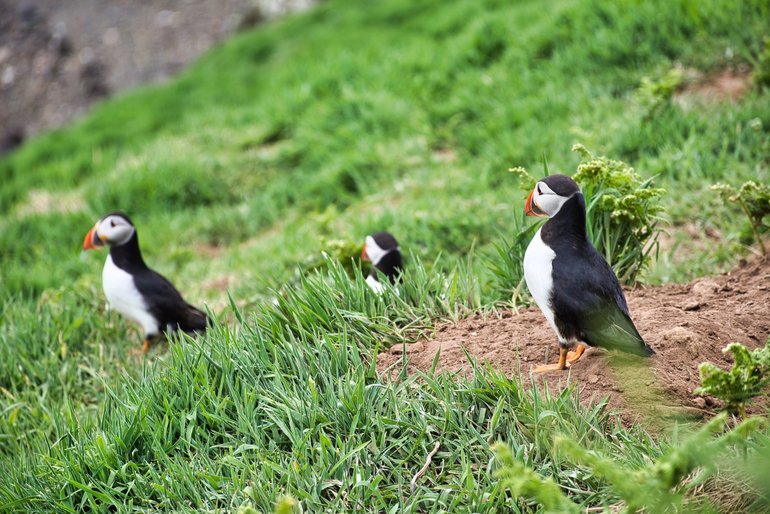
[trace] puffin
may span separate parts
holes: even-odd
[[[532,238],[526,250],[523,263],[525,281],[532,296],[557,336],[560,350],[558,363],[534,368],[535,373],[566,369],[579,360],[588,345],[621,351],[645,357],[653,355],[654,351],[642,338],[631,319],[624,294],[616,276],[607,262],[588,240],[586,228],[586,209],[584,197],[573,179],[564,175],[552,175],[538,181],[525,203],[525,215],[549,218]]]
[[[86,235],[83,244],[83,250],[91,250],[107,245],[110,249],[102,273],[103,289],[111,307],[130,320],[140,325],[144,333],[143,353],[147,353],[152,343],[162,335],[167,336],[177,331],[193,334],[205,331],[211,321],[206,314],[186,301],[170,281],[146,265],[141,254],[136,228],[128,216],[124,213],[118,211],[105,214]]]
[[[374,292],[379,294],[383,291],[384,287],[380,280],[380,275],[382,275],[394,285],[399,278],[402,267],[402,257],[398,243],[394,236],[387,232],[383,231],[366,236],[364,245],[361,255],[362,260],[371,262],[372,266],[366,280],[366,282]]]

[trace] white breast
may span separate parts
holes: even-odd
[[[381,294],[384,288],[384,286],[373,276],[370,275],[366,277],[366,282],[373,291],[378,294]]]
[[[538,230],[526,250],[524,260],[524,275],[527,286],[534,299],[555,332],[559,333],[554,322],[554,314],[550,303],[550,299],[553,287],[552,270],[552,262],[555,257],[555,252],[542,241],[541,230]]]
[[[103,289],[111,307],[127,318],[141,325],[146,336],[158,335],[158,321],[148,312],[146,303],[136,287],[132,275],[121,269],[115,265],[110,255],[108,255],[103,270]]]

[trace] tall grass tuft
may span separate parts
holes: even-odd
[[[493,285],[496,298],[500,298],[514,305],[527,302],[526,290],[524,286],[523,265],[524,254],[534,234],[540,225],[536,224],[527,224],[524,219],[523,209],[519,209],[514,219],[518,221],[513,228],[513,233],[510,240],[506,234],[501,235],[499,242],[494,244],[494,253],[487,260],[487,266],[493,276]]]

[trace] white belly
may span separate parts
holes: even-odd
[[[111,307],[127,318],[141,325],[145,336],[158,335],[158,322],[147,310],[146,303],[137,289],[132,276],[115,265],[111,258],[108,254],[103,271],[103,289]]]
[[[538,306],[555,332],[559,333],[554,322],[554,314],[550,302],[553,287],[552,270],[552,262],[555,257],[555,252],[543,242],[539,229],[526,249],[523,263],[525,280],[528,288]]]
[[[384,286],[375,278],[370,275],[368,275],[366,279],[366,282],[373,291],[378,294],[381,294],[384,288]]]

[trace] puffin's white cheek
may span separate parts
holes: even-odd
[[[538,204],[543,211],[549,216],[554,216],[559,210],[565,199],[557,195],[540,195]]]

